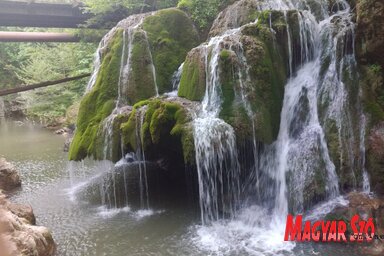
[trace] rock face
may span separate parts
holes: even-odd
[[[361,63],[369,63],[373,64],[375,63],[384,67],[384,47],[383,49],[384,41],[384,2],[381,0],[373,0],[369,1],[361,0],[357,0],[356,8],[357,18],[357,32],[356,39],[357,49],[357,53]]]
[[[11,203],[6,197],[1,190],[9,191],[15,188],[20,187],[21,183],[19,175],[14,166],[7,162],[4,158],[0,158],[0,256],[28,256],[32,255],[39,256],[49,256],[54,255],[56,248],[53,238],[49,230],[45,227],[35,226],[36,222],[35,216],[31,207],[23,205]]]
[[[357,26],[355,43],[360,75],[359,83],[363,93],[363,102],[365,111],[369,117],[369,121],[367,129],[367,169],[370,174],[373,191],[380,194],[384,194],[384,180],[383,176],[384,172],[384,156],[383,152],[384,142],[384,103],[383,99],[384,95],[384,47],[384,2],[380,0],[365,1],[361,0],[356,1],[356,20]]]
[[[10,203],[6,198],[6,197],[0,190],[0,251],[2,256],[28,256],[32,255],[41,256],[50,256],[55,254],[56,247],[51,234],[47,228],[38,226],[34,226],[35,222],[35,218],[32,209],[29,207]]]
[[[211,29],[209,33],[209,37],[213,37],[219,35],[228,30],[240,27],[246,24],[255,20],[257,16],[257,12],[258,2],[257,0],[241,0],[236,2],[232,5],[227,8],[222,12],[219,15],[214,22]]]
[[[347,223],[347,227],[350,227],[349,223],[352,217],[357,214],[358,215],[365,220],[372,217],[375,224],[375,234],[380,235],[384,234],[384,200],[381,198],[372,198],[365,194],[356,193],[354,192],[346,196],[349,201],[349,205],[335,208],[334,210],[325,217],[325,219],[330,220],[343,220]],[[378,239],[372,243],[367,243],[366,247],[364,245],[359,248],[360,251],[366,255],[370,256],[377,255],[384,255],[384,246]],[[348,229],[349,233],[352,231]]]
[[[14,166],[6,161],[4,158],[0,158],[0,188],[6,191],[10,191],[21,186],[21,181],[18,173]]]
[[[384,194],[384,122],[382,122],[374,127],[373,127],[369,135],[368,142],[368,169],[370,172],[372,179],[371,179],[373,191],[378,192],[376,193]]]

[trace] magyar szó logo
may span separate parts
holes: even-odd
[[[313,225],[310,220],[305,222],[303,227],[303,219],[302,215],[296,216],[295,221],[293,215],[288,215],[286,225],[284,241],[315,242],[362,242],[364,241],[369,242],[375,239],[383,239],[384,236],[375,235],[375,226],[371,217],[366,221],[361,219],[359,215],[353,216],[348,224],[342,220],[325,221],[323,220],[313,222]]]

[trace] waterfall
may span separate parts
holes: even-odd
[[[238,29],[229,32],[222,36],[212,38],[208,44],[204,45],[206,76],[206,90],[201,109],[193,123],[195,150],[196,148],[196,160],[199,184],[199,192],[201,216],[203,224],[208,224],[213,221],[218,220],[226,216],[233,217],[239,205],[240,189],[239,181],[240,171],[240,167],[238,159],[234,129],[224,121],[218,117],[221,107],[221,96],[219,75],[220,75],[219,65],[220,43],[228,36],[237,33]]]
[[[340,199],[339,177],[329,149],[325,128],[330,122],[335,122],[340,155],[340,165],[346,163],[351,167],[349,171],[354,183],[353,187],[357,190],[357,175],[353,169],[357,166],[354,149],[358,140],[360,144],[360,161],[358,165],[362,171],[362,184],[364,191],[369,192],[369,179],[365,166],[365,118],[363,114],[360,123],[360,139],[357,140],[354,130],[353,105],[346,81],[355,79],[354,75],[356,66],[354,46],[354,26],[350,7],[346,1],[341,0],[331,7],[333,13],[329,13],[328,1],[315,1],[320,11],[314,13],[311,6],[304,0],[266,0],[259,3],[259,10],[278,10],[283,12],[287,26],[288,63],[289,75],[285,90],[278,137],[272,145],[267,145],[259,152],[254,134],[254,150],[255,165],[249,178],[254,184],[250,185],[253,190],[251,205],[242,205],[238,201],[237,185],[232,188],[233,205],[243,207],[234,209],[234,220],[229,219],[226,223],[213,221],[220,219],[220,201],[223,195],[222,184],[223,171],[232,177],[236,185],[239,175],[239,163],[235,137],[232,128],[218,118],[222,104],[220,88],[220,70],[217,58],[219,50],[218,46],[227,36],[239,33],[235,29],[213,38],[204,46],[211,58],[206,63],[206,91],[201,111],[194,122],[195,146],[199,180],[201,215],[203,224],[212,224],[199,229],[198,245],[209,246],[213,240],[223,246],[223,250],[237,249],[235,237],[244,239],[245,252],[260,252],[272,247],[274,252],[280,253],[285,250],[291,250],[294,245],[283,242],[285,222],[288,213],[302,214],[316,203],[323,201],[329,201],[324,211],[330,210]],[[242,72],[238,73],[242,102],[250,118],[253,114],[247,102],[243,84],[247,84],[247,63],[240,50],[234,50],[239,60]],[[298,34],[293,34],[287,13],[297,12]],[[315,182],[323,184],[324,192],[323,196],[311,190]],[[293,42],[299,42],[299,49]],[[313,198],[317,198],[318,202],[312,202]],[[273,23],[270,16],[269,24]]]
[[[122,36],[122,47],[118,86],[118,95],[115,107],[111,114],[104,120],[99,131],[101,139],[103,137],[103,159],[108,160],[112,160],[114,156],[113,154],[114,146],[113,144],[116,133],[114,128],[116,118],[122,114],[131,111],[124,106],[128,106],[128,90],[130,85],[131,65],[133,43],[136,32],[144,33],[146,40],[146,47],[148,52],[151,53],[150,46],[147,37],[146,32],[140,28],[145,16],[150,14],[142,14],[144,15],[135,16],[122,21],[103,38],[96,53],[95,62],[95,68],[91,79],[87,87],[87,91],[91,90],[96,81],[100,67],[103,50],[118,29],[123,29]],[[116,176],[117,176],[116,169],[119,165],[130,164],[124,159],[127,158],[138,164],[139,176],[138,182],[140,193],[140,205],[141,209],[149,209],[149,199],[147,175],[147,166],[143,144],[143,140],[141,130],[143,124],[146,111],[145,107],[138,109],[136,120],[136,130],[137,152],[131,153],[126,157],[122,146],[122,160],[115,165],[108,161],[102,161],[101,166],[109,173],[100,183],[101,204],[109,209],[114,209],[121,206],[121,202],[118,202],[117,189],[118,191]],[[126,170],[123,170],[122,175],[123,175],[125,196],[124,205],[128,207],[128,182]],[[156,73],[151,54],[150,53],[152,75],[156,89],[156,94],[158,95],[156,79]]]
[[[115,107],[110,116],[106,118],[103,122],[101,134],[104,138],[104,159],[112,159],[112,146],[113,127],[116,117],[124,111],[122,108],[128,104],[127,92],[129,87],[129,81],[131,70],[131,63],[134,35],[138,30],[143,31],[139,28],[143,21],[142,17],[135,22],[132,26],[132,24],[123,30],[123,41],[120,67],[118,85],[118,96]],[[155,72],[154,69],[153,62],[152,60],[153,78],[155,82],[156,80]],[[149,45],[147,41],[147,48],[150,53]],[[122,152],[122,157],[124,156],[124,152]],[[157,92],[157,86],[155,83],[156,87]]]
[[[367,121],[366,117],[363,113],[360,118],[360,149],[359,147],[360,153],[360,158],[362,170],[363,178],[362,188],[363,192],[369,194],[371,191],[370,183],[369,179],[369,175],[365,167],[366,165],[366,150],[365,145],[366,139],[365,141],[366,133]]]
[[[149,196],[148,189],[147,170],[147,166],[144,148],[144,142],[143,133],[142,126],[143,128],[144,119],[146,111],[146,105],[138,110],[136,117],[136,141],[137,147],[136,154],[137,160],[139,164],[139,177],[140,199],[140,204],[142,209],[149,209]]]
[[[95,84],[100,70],[102,57],[105,50],[111,38],[115,35],[117,28],[118,27],[115,27],[109,31],[101,40],[97,49],[94,56],[93,71],[90,79],[87,85],[86,89],[86,93],[90,92]]]

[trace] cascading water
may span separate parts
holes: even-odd
[[[363,192],[369,194],[371,191],[370,183],[369,179],[369,175],[366,169],[366,154],[365,141],[367,121],[366,116],[362,113],[360,120],[361,125],[360,126],[360,156],[362,171],[363,177],[363,181],[362,186]]]
[[[179,87],[180,85],[181,77],[184,65],[184,63],[182,63],[179,67],[177,71],[173,74],[172,79],[172,87],[173,91],[168,93],[166,93],[164,94],[172,97],[176,97],[178,94]]]
[[[202,104],[202,109],[193,123],[195,147],[196,151],[196,160],[199,184],[200,206],[202,220],[203,224],[207,224],[213,221],[218,220],[227,215],[234,218],[239,201],[240,193],[240,185],[239,183],[240,171],[236,146],[236,138],[233,128],[218,117],[221,106],[221,96],[219,75],[220,75],[219,63],[220,43],[229,35],[237,33],[240,30],[233,30],[223,36],[212,38],[208,44],[203,46],[205,54],[206,82],[206,92]]]
[[[259,3],[259,10],[277,10],[283,12],[287,24],[289,80],[285,88],[284,99],[279,132],[277,141],[270,146],[266,146],[262,152],[257,152],[256,140],[254,144],[255,167],[250,176],[256,193],[249,196],[256,198],[257,205],[249,205],[234,214],[236,218],[225,223],[212,221],[218,219],[217,201],[220,196],[222,184],[215,182],[222,177],[222,166],[214,165],[225,154],[232,156],[231,164],[236,163],[237,151],[234,137],[229,136],[230,144],[217,143],[223,138],[223,134],[217,130],[224,125],[217,117],[221,107],[219,69],[216,46],[229,34],[237,34],[236,30],[227,31],[224,35],[212,38],[205,48],[213,48],[207,68],[207,89],[203,102],[203,108],[194,123],[196,158],[199,175],[200,202],[203,224],[212,224],[198,230],[197,244],[212,250],[241,251],[263,255],[272,251],[264,249],[272,246],[273,254],[292,249],[295,244],[283,243],[285,220],[288,213],[302,213],[312,206],[314,198],[336,203],[326,204],[326,211],[331,210],[340,200],[345,203],[339,196],[339,179],[328,146],[324,126],[330,119],[336,123],[341,162],[348,161],[348,166],[355,167],[353,145],[355,141],[349,99],[349,92],[344,80],[353,78],[355,63],[353,39],[354,35],[354,25],[352,21],[351,9],[346,1],[338,1],[330,9],[327,1],[316,1],[319,9],[315,15],[307,1],[295,0],[291,1],[267,0]],[[365,165],[364,127],[360,135],[360,150],[363,181],[361,182],[365,191],[369,191],[369,183]],[[297,39],[293,38],[287,12],[297,11],[299,31]],[[315,180],[323,184],[325,192],[322,196],[311,190]],[[240,87],[247,81],[247,70],[238,73]],[[239,166],[233,164],[231,169],[225,168],[227,172],[237,178]],[[234,244],[233,237],[240,237],[245,241],[240,249]],[[253,114],[247,106],[246,95],[241,91],[244,106],[249,117]],[[246,66],[246,59],[241,57],[241,51],[235,51],[241,62],[240,66]],[[293,45],[294,40],[299,41],[299,50]],[[351,176],[356,177],[352,167]],[[227,131],[233,131],[230,126]],[[343,149],[350,149],[343,153]]]
[[[87,85],[86,89],[86,93],[90,92],[95,84],[100,70],[101,65],[101,61],[103,53],[110,40],[116,32],[117,28],[116,26],[115,28],[111,29],[102,39],[100,42],[95,54],[94,59],[93,67],[94,67],[91,77]]]
[[[145,115],[146,111],[146,107],[143,107],[138,110],[138,114],[136,116],[136,138],[137,150],[136,154],[137,160],[139,164],[139,177],[140,199],[140,205],[142,209],[149,209],[149,196],[148,189],[147,170],[147,166],[144,148],[144,140],[142,130]]]

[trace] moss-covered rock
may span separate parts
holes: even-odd
[[[105,155],[104,148],[106,143],[103,134],[104,121],[112,112],[118,100],[119,107],[124,104],[133,105],[141,101],[173,89],[171,81],[173,74],[185,59],[188,51],[198,44],[198,34],[192,22],[184,12],[178,9],[167,9],[151,14],[134,15],[122,21],[109,33],[113,35],[105,40],[102,51],[101,66],[95,84],[90,92],[85,95],[80,106],[76,133],[72,143],[69,156],[70,160],[80,160],[90,155],[98,159],[103,159]],[[115,160],[119,155],[119,149],[113,149],[107,158]],[[113,134],[113,142],[118,141],[118,135]]]
[[[256,12],[252,14],[258,17],[259,22],[243,26],[239,32],[224,37],[220,42],[218,47],[220,48],[218,66],[219,64],[218,74],[221,92],[222,101],[220,117],[235,128],[236,134],[240,140],[250,138],[254,134],[252,128],[254,123],[257,140],[266,143],[271,143],[276,139],[279,130],[280,118],[284,92],[284,86],[287,76],[288,47],[278,42],[283,42],[287,37],[287,29],[283,12]],[[207,66],[211,59],[214,46],[204,45],[194,49],[189,53],[183,69],[179,92],[179,96],[192,100],[201,101],[205,95],[206,87],[206,71],[212,72]],[[273,21],[273,32],[270,26],[270,16]]]
[[[201,101],[205,95],[206,87],[206,74],[205,67],[206,63],[205,54],[205,48],[201,47],[193,49],[189,52],[183,67],[178,96],[183,97],[190,100],[197,101]]]
[[[234,3],[234,4],[229,6],[218,15],[213,24],[209,33],[209,37],[213,37],[221,34],[228,30],[240,27],[251,22],[255,21],[257,17],[258,3],[260,1],[254,0],[241,0]]]
[[[194,147],[192,134],[191,119],[188,108],[194,108],[193,103],[181,100],[177,101],[173,101],[166,99],[153,99],[137,103],[134,108],[127,121],[121,125],[123,143],[127,152],[137,150],[139,145],[145,151],[149,158],[156,159],[160,155],[172,155],[173,154],[182,156],[185,164],[192,165],[194,162]]]
[[[76,133],[70,147],[69,156],[69,160],[80,160],[88,156],[95,155],[97,147],[96,144],[97,135],[101,124],[104,119],[110,115],[115,106],[115,99],[117,98],[122,47],[122,42],[123,30],[117,30],[117,31],[107,46],[105,54],[102,58],[102,62],[98,76],[92,91],[85,95],[81,103],[78,116]]]
[[[171,80],[173,74],[185,59],[185,58],[189,50],[198,45],[198,33],[189,17],[182,11],[178,9],[169,9],[156,12],[155,14],[147,17],[143,23],[143,29],[146,31],[152,51],[153,62],[156,70],[156,79],[159,92],[161,94],[172,90],[172,85]]]
[[[356,33],[355,40],[357,60],[359,65],[359,85],[362,90],[363,95],[363,108],[369,119],[367,127],[368,134],[367,145],[367,169],[372,178],[371,183],[373,191],[380,194],[384,194],[384,181],[381,177],[383,176],[383,156],[378,149],[377,145],[383,146],[381,142],[382,124],[384,121],[384,60],[382,57],[384,54],[384,5],[383,1],[377,0],[368,1],[364,0],[353,0],[352,3],[356,5]]]
[[[384,68],[384,60],[382,56],[384,56],[384,4],[382,0],[357,0],[356,3],[357,24],[356,39],[356,46],[357,56],[361,64],[377,64]]]
[[[381,123],[372,128],[369,135],[368,142],[367,155],[368,153],[367,162],[368,166],[367,167],[368,172],[370,173],[372,186],[373,191],[380,194],[384,194],[384,122]]]
[[[122,93],[123,96],[127,98],[127,103],[132,105],[142,100],[144,100],[157,95],[156,73],[155,75],[152,59],[152,55],[145,31],[141,30],[136,30],[133,34],[131,49],[127,49],[131,51],[130,63],[128,64],[130,65],[127,76],[128,76],[127,84],[123,85],[121,89],[125,89]]]

